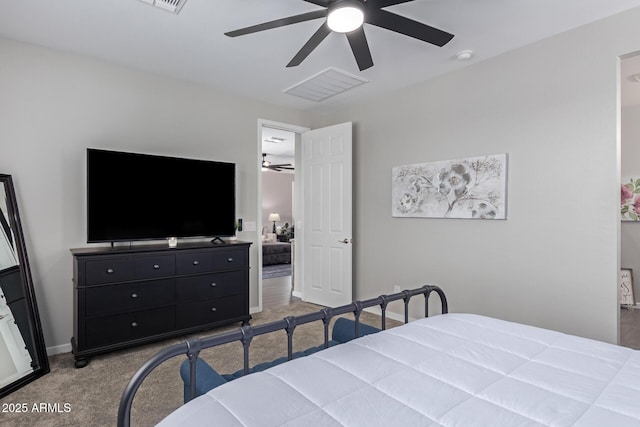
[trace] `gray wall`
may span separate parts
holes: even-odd
[[[72,260],[69,249],[86,246],[85,195],[85,148],[91,147],[235,162],[237,166],[237,215],[249,221],[257,221],[260,212],[256,187],[259,159],[256,135],[258,118],[304,125],[303,116],[298,112],[210,91],[195,85],[132,70],[88,58],[0,39],[0,95],[0,172],[13,174],[47,346],[53,351],[69,350],[68,342],[72,334]],[[251,252],[251,306],[257,306],[257,252],[255,243]],[[256,232],[238,233],[241,240],[255,241]]]
[[[292,184],[294,180],[294,174],[281,172],[266,171],[262,173],[262,222],[268,232],[272,232],[273,222],[268,221],[268,217],[271,212],[276,212],[280,214],[281,221],[276,222],[276,226],[282,226],[286,223],[293,224],[293,206],[292,193],[293,189]]]
[[[618,56],[640,49],[640,8],[478,63],[461,70],[315,120],[314,127],[348,120],[355,122],[355,234],[355,297],[364,298],[393,291],[393,285],[412,286],[428,282],[440,284],[447,292],[452,311],[485,314],[616,343],[618,322],[617,297],[619,211]],[[391,218],[390,201],[392,166],[497,153],[509,153],[508,194],[508,220],[502,221]]]
[[[629,178],[640,179],[640,105],[622,108],[621,134],[622,138],[621,155],[621,173],[622,181],[626,183]],[[634,284],[634,296],[636,301],[640,301],[640,223],[626,221],[621,223],[621,267],[632,269]]]

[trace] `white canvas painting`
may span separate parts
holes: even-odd
[[[501,219],[506,219],[506,199],[507,153],[460,159],[400,166],[392,168],[392,216],[397,217]]]

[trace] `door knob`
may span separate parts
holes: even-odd
[[[348,239],[346,238],[344,239],[338,242],[341,242],[339,243],[347,244],[352,243],[352,239]]]

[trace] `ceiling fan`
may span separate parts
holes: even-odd
[[[373,66],[373,61],[363,27],[363,22],[373,25],[430,43],[440,47],[449,42],[455,35],[382,9],[386,7],[409,2],[415,0],[302,0],[326,8],[283,18],[228,32],[224,35],[235,37],[320,18],[326,18],[320,27],[303,46],[286,67],[297,66],[333,31],[345,34],[360,70],[364,70]]]
[[[294,170],[294,167],[289,163],[277,164],[273,164],[270,162],[266,160],[267,153],[262,153],[262,169],[268,169],[280,172],[280,171],[285,170]]]

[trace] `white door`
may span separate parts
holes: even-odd
[[[302,257],[304,261],[303,281],[303,297],[305,301],[326,306],[338,306],[352,303],[352,124],[349,122],[324,128],[309,131],[302,134],[303,184],[304,192]]]

